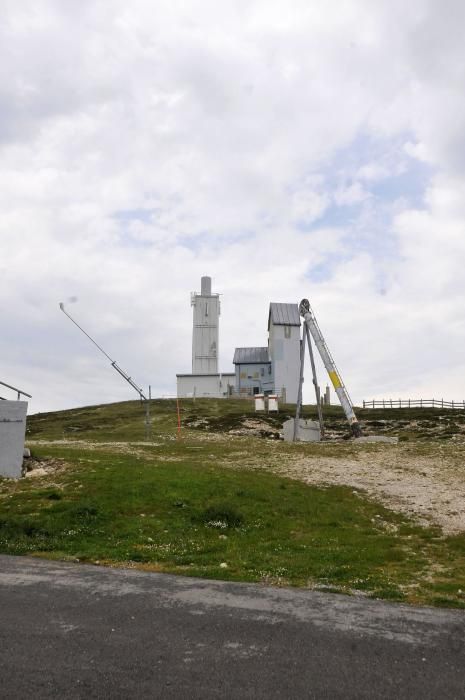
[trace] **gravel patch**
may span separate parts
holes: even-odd
[[[345,485],[364,491],[390,508],[417,518],[424,524],[438,524],[446,534],[454,534],[465,531],[465,450],[464,445],[444,448],[433,444],[428,446],[427,454],[416,454],[414,450],[398,445],[384,445],[371,452],[362,451],[354,457],[327,457],[316,455],[309,457],[299,457],[287,456],[280,465],[273,465],[273,471],[315,485]]]

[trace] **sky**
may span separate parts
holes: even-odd
[[[354,402],[384,397],[465,400],[465,44],[465,4],[460,0],[341,0],[323,3],[318,0],[78,0],[0,0],[0,380],[31,393],[30,413],[137,398],[100,353],[59,310],[59,302],[142,387],[152,386],[152,396],[174,396],[177,373],[191,372],[192,313],[189,293],[200,290],[201,275],[213,277],[213,291],[221,293],[220,370],[231,371],[235,346],[266,345],[269,301],[292,303],[308,298]],[[327,380],[320,365],[318,374],[323,388]],[[309,380],[303,396],[311,400]]]

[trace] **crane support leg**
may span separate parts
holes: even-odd
[[[294,426],[293,442],[297,440],[299,422],[302,403],[302,394],[304,375],[305,346],[305,333],[304,333],[301,341],[300,354],[300,370],[299,385]]]
[[[324,365],[327,371],[351,429],[353,435],[358,438],[361,434],[361,429],[354,411],[352,402],[335,363],[328,348],[309,303],[308,299],[303,299],[299,306],[300,315],[304,318],[304,323],[307,329],[313,338]]]
[[[324,440],[324,426],[320,392],[320,388],[318,384],[315,364],[312,345],[309,330],[306,324],[304,324],[305,328],[304,329],[307,339],[307,341],[312,370],[312,380],[314,385],[315,391],[317,409],[319,422],[320,426],[320,430],[321,440]]]

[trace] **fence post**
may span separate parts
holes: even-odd
[[[363,408],[365,408],[365,400],[363,400]]]
[[[410,398],[408,401],[408,406],[410,409]]]
[[[177,418],[177,438],[179,439],[181,436],[181,422],[180,413],[179,398],[176,398]]]

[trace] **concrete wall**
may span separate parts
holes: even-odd
[[[23,456],[25,436],[27,408],[28,404],[24,401],[0,401],[0,476],[15,478],[20,478],[22,471]]]
[[[296,403],[297,399],[300,373],[300,327],[287,325],[275,325],[271,322],[269,334],[269,351],[273,366],[275,390],[279,393],[284,387],[286,391],[286,401],[290,403]]]
[[[235,374],[202,374],[192,374],[188,375],[177,375],[177,397],[195,397],[225,398],[230,394],[229,385],[234,389],[235,381]]]

